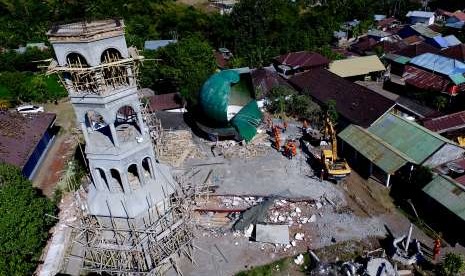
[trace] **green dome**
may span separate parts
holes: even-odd
[[[226,70],[214,74],[203,85],[199,95],[200,99],[199,103],[202,111],[208,118],[208,119],[217,123],[224,124],[228,124],[227,109],[229,102],[229,96],[231,92],[231,85],[240,81],[240,75],[236,71],[230,70]]]

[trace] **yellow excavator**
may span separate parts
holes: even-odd
[[[345,159],[339,159],[337,155],[337,146],[336,133],[333,125],[329,117],[330,116],[326,116],[324,123],[324,134],[328,141],[331,142],[331,149],[321,149],[321,160],[325,175],[325,178],[337,181],[341,180],[351,173],[351,169]]]

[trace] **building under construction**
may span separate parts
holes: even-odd
[[[176,261],[178,256],[184,254],[191,258],[191,242],[193,234],[191,220],[190,201],[199,191],[196,187],[178,179],[174,180],[168,167],[157,162],[151,137],[160,138],[154,132],[157,128],[141,104],[137,92],[137,67],[142,58],[135,49],[126,47],[123,21],[118,19],[55,25],[47,34],[57,57],[49,66],[48,73],[57,73],[67,90],[86,143],[85,152],[91,179],[90,183],[74,195],[80,208],[72,235],[73,242],[68,250],[63,272],[74,275],[91,272],[107,272],[113,275],[153,275],[161,273],[171,266],[177,269]]]

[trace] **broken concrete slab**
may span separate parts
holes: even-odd
[[[256,241],[259,242],[263,242],[279,244],[289,244],[289,229],[288,225],[282,225],[262,224],[257,224],[256,227]]]

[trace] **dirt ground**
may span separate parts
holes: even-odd
[[[57,114],[56,125],[60,127],[60,129],[53,142],[50,149],[41,164],[33,180],[33,184],[40,189],[46,196],[50,197],[52,196],[56,185],[62,176],[68,162],[72,157],[75,151],[78,139],[78,133],[75,128],[75,114],[69,101],[67,99],[61,101],[56,105],[52,103],[43,105],[46,112],[52,112]]]

